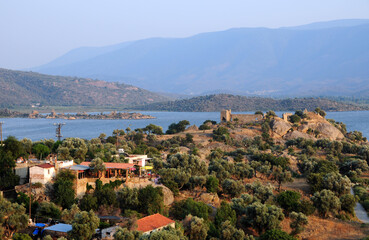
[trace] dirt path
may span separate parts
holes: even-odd
[[[355,213],[358,219],[364,223],[369,224],[369,217],[366,211],[362,205],[358,202],[357,202],[354,211],[355,209]],[[353,189],[351,188],[350,192],[353,196],[354,194]]]

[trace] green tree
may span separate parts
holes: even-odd
[[[114,235],[114,240],[139,240],[141,235],[141,233],[137,231],[130,231],[126,228],[118,228],[115,234]]]
[[[260,236],[259,240],[295,240],[297,239],[287,233],[279,229],[272,229],[265,232],[265,233]]]
[[[75,204],[74,203],[70,209],[64,209],[62,213],[61,214],[61,218],[65,223],[70,224],[71,224],[74,219],[76,214],[80,213],[81,211],[77,205]]]
[[[28,234],[20,233],[15,233],[13,236],[13,240],[32,240],[32,239]]]
[[[223,192],[227,194],[233,198],[234,197],[238,197],[245,189],[242,183],[243,182],[233,180],[231,179],[227,179],[223,181],[222,186]]]
[[[246,213],[244,217],[243,216],[243,221],[246,225],[256,229],[259,233],[279,227],[280,222],[284,219],[284,215],[281,208],[279,208],[276,206],[263,204],[259,202],[255,202],[246,207]]]
[[[354,209],[356,205],[357,200],[356,197],[350,194],[345,194],[340,197],[341,207],[342,210],[345,211],[350,214],[353,215],[355,214]]]
[[[85,194],[82,198],[79,203],[79,206],[82,211],[88,211],[92,210],[96,211],[98,208],[97,197],[96,197],[92,194]]]
[[[273,187],[270,185],[265,185],[259,182],[260,181],[256,181],[250,184],[246,184],[246,190],[250,192],[255,197],[261,201],[261,203],[264,203],[268,201],[273,195]]]
[[[209,215],[212,211],[211,207],[202,202],[197,202],[190,198],[183,200],[174,203],[172,207],[171,208],[171,213],[176,219],[181,220],[185,218],[188,215],[196,216],[197,217],[205,219],[203,220],[208,220]]]
[[[92,170],[92,171],[98,175],[99,179],[102,177],[102,174],[106,169],[104,161],[100,158],[96,158],[94,159],[93,159],[89,165],[89,166]]]
[[[228,143],[230,140],[229,130],[225,127],[221,127],[223,126],[216,128],[218,129],[213,130],[213,139],[217,141],[224,142]]]
[[[36,156],[39,159],[47,157],[50,153],[51,152],[49,148],[43,144],[35,144],[37,145],[33,146],[32,151]]]
[[[15,173],[14,169],[16,164],[11,152],[9,152],[5,153],[5,152],[0,150],[0,190],[8,189],[12,188],[18,184],[19,182],[19,176],[15,175]]]
[[[16,203],[12,203],[0,196],[0,229],[2,226],[3,230],[2,236],[4,236],[8,238],[12,238],[13,234],[19,230],[24,229],[28,226],[28,216],[25,214],[26,210],[23,206]]]
[[[308,223],[308,219],[305,214],[301,213],[293,212],[291,212],[290,217],[292,220],[291,224],[290,222],[290,227],[293,229],[292,234],[295,235],[296,235],[300,233],[304,230],[304,228]]]
[[[72,159],[77,163],[79,163],[85,160],[86,154],[88,150],[85,140],[78,138],[66,138],[68,139],[64,139],[62,143],[58,148],[59,157],[63,159]]]
[[[117,192],[117,198],[119,205],[123,212],[125,209],[137,210],[140,204],[138,197],[139,196],[139,192],[137,188],[130,188],[126,187],[121,189]]]
[[[162,213],[164,209],[164,196],[162,190],[162,188],[160,187],[155,188],[150,185],[148,185],[148,186],[144,188],[140,188],[139,191],[138,199],[140,204],[139,205],[139,209],[142,213],[149,214]]]
[[[246,207],[252,203],[255,202],[259,202],[260,200],[248,194],[242,194],[240,198],[234,198],[230,201],[232,201],[231,206],[235,211],[237,216],[241,216],[246,213]]]
[[[51,202],[41,202],[37,212],[37,215],[45,218],[45,219],[49,218],[60,219],[61,213],[60,207]]]
[[[206,186],[207,192],[214,193],[216,193],[218,191],[219,185],[219,181],[215,176],[211,175],[209,176],[208,177],[206,181]]]
[[[183,221],[183,225],[185,230],[185,234],[192,240],[202,240],[206,239],[208,230],[208,226],[204,220],[204,219],[196,217],[197,216],[187,215],[185,219]]]
[[[350,179],[346,176],[342,176],[341,174],[332,172],[334,173],[330,173],[326,174],[323,178],[322,185],[323,189],[327,189],[330,190],[334,192],[339,196],[349,193],[351,187],[351,183]]]
[[[99,225],[99,219],[92,210],[88,212],[84,211],[83,211],[75,215],[75,217],[73,221],[72,222],[72,230],[70,234],[71,238],[73,239],[84,240],[88,240],[92,238],[92,237]]]
[[[235,226],[237,219],[235,210],[232,209],[231,205],[224,201],[222,201],[221,204],[220,208],[218,208],[215,216],[214,223],[217,227],[221,227],[220,226],[223,222],[228,221],[234,226]]]
[[[324,190],[315,193],[311,198],[312,201],[314,205],[317,209],[320,214],[324,217],[326,217],[329,212],[336,213],[337,213],[341,206],[339,198],[335,196],[335,195],[332,191],[324,189]]]
[[[153,125],[155,124],[150,124],[146,126],[143,130],[149,133],[150,134],[163,135],[163,130],[161,126]]]
[[[297,211],[295,210],[299,209],[300,203],[301,194],[299,192],[288,190],[289,191],[285,191],[279,194],[276,199],[279,205],[288,212]]]
[[[94,195],[97,199],[97,202],[98,206],[117,206],[117,198],[116,193],[113,188],[106,186],[104,186],[104,187],[100,189],[96,188],[94,194]]]
[[[53,202],[63,207],[64,208],[69,208],[74,204],[75,200],[74,180],[76,178],[72,171],[67,169],[64,169],[59,172],[53,185],[53,189],[52,193],[53,197]]]
[[[22,156],[24,157],[26,154],[26,152],[23,145],[18,139],[13,136],[8,136],[3,143],[4,145],[2,148],[3,152],[6,153],[10,152],[11,156],[15,159],[16,159]]]
[[[190,125],[190,122],[186,120],[183,120],[177,123],[178,124],[174,123],[170,124],[167,131],[166,130],[166,134],[173,134],[177,133],[182,132],[185,130],[188,125]]]
[[[287,170],[283,170],[281,166],[274,166],[271,175],[271,179],[277,182],[278,184],[278,190],[279,192],[282,184],[283,183],[292,182],[293,180],[291,172]]]
[[[253,240],[255,239],[251,236],[249,236],[245,237],[245,235],[242,229],[238,229],[228,220],[224,222],[223,222],[220,227],[219,229],[220,233],[220,240]]]

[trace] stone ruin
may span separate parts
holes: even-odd
[[[263,119],[263,115],[261,114],[232,114],[231,109],[227,110],[223,110],[221,111],[220,122],[226,122],[237,121],[240,123],[251,123],[259,121]]]

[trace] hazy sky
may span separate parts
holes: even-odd
[[[369,0],[181,0],[67,0],[0,0],[0,68],[20,69],[37,66],[48,62],[74,48],[85,46],[103,46],[133,40],[151,37],[184,37],[203,32],[217,31],[237,27],[271,27],[292,26],[321,21],[355,18],[369,19]]]

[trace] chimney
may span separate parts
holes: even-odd
[[[58,169],[58,161],[57,156],[54,157],[54,162],[55,172],[57,175]]]

